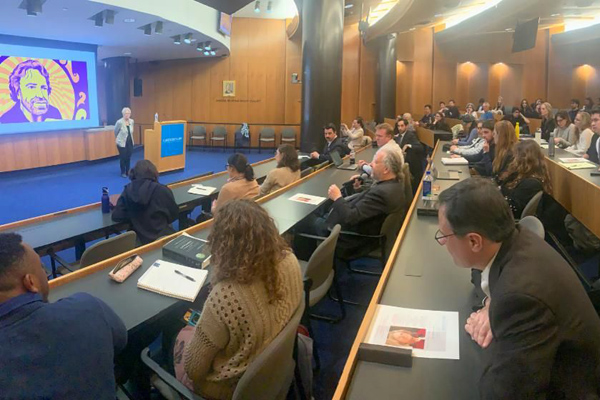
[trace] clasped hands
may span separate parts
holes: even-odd
[[[487,299],[485,307],[475,312],[473,312],[467,320],[465,326],[466,331],[476,343],[483,348],[487,348],[493,339],[493,335],[490,327],[489,316],[489,299]]]

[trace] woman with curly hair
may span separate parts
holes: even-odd
[[[533,140],[525,140],[517,144],[514,148],[514,159],[500,178],[500,188],[512,211],[515,218],[520,218],[523,210],[528,203],[539,191],[543,191],[548,194],[552,195],[552,188],[547,168],[545,162],[545,157],[541,150],[540,146]]]
[[[209,237],[212,259],[211,283],[212,287],[195,330],[186,327],[180,333],[176,341],[174,355],[176,377],[196,392],[209,399],[231,399],[239,380],[249,365],[280,332],[290,320],[302,300],[303,286],[299,263],[287,244],[279,234],[274,222],[262,207],[250,200],[231,200],[216,212]]]

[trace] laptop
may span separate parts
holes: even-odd
[[[337,151],[332,151],[330,154],[332,160],[334,164],[337,169],[348,170],[355,170],[359,167],[358,166],[357,164],[344,163]]]
[[[454,171],[440,171],[436,169],[432,161],[431,167],[433,178],[439,180],[460,180],[460,177],[458,172]]]

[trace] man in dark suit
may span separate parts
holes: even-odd
[[[425,157],[425,152],[423,146],[418,139],[414,131],[410,131],[408,128],[408,121],[404,119],[398,119],[396,125],[396,135],[395,139],[399,146],[405,154],[405,160],[409,163],[409,167],[412,177],[412,186],[414,192],[416,190],[423,174],[423,161]]]
[[[471,178],[458,183],[441,193],[439,199],[439,229],[436,235],[438,243],[446,246],[456,265],[481,271],[481,289],[487,296],[483,308],[469,317],[464,328],[482,348],[487,362],[480,380],[480,397],[486,399],[598,399],[600,394],[600,320],[575,273],[560,255],[538,236],[524,228],[515,228],[513,217],[506,201],[491,181],[479,178]]]
[[[583,157],[588,159],[593,162],[599,164],[600,162],[599,156],[600,152],[600,143],[598,140],[600,136],[600,109],[594,109],[591,113],[591,127],[594,133],[589,147],[586,153]]]
[[[460,117],[460,112],[453,99],[452,98],[449,102],[446,117],[450,118],[459,119]]]
[[[337,136],[336,126],[332,123],[328,123],[330,124],[325,125],[323,129],[326,143],[321,153],[314,151],[310,154],[311,160],[316,160],[320,163],[327,161],[331,162],[330,152],[337,151],[341,158],[342,157],[346,156],[350,151],[349,147],[343,143],[342,139]]]

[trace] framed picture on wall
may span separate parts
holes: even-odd
[[[223,81],[223,97],[235,97],[235,81],[229,80],[227,81]]]

